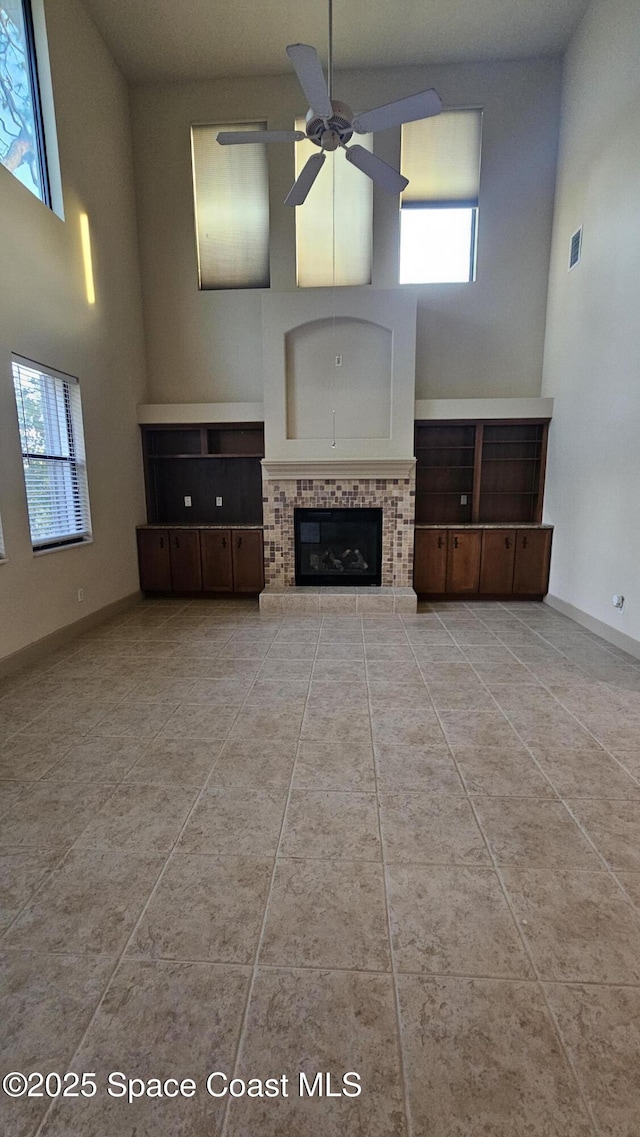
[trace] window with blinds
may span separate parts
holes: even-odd
[[[5,560],[5,549],[1,518],[0,519],[0,561]]]
[[[371,284],[372,252],[373,184],[362,172],[346,161],[343,152],[327,153],[327,158],[303,206],[295,210],[297,283],[299,287],[331,287],[334,283],[334,252],[335,256],[335,285],[340,286],[355,286]],[[307,140],[295,143],[295,174],[297,179],[310,156],[320,152],[317,146]],[[358,136],[357,143],[372,151],[372,134]],[[305,131],[305,121],[304,117],[296,119],[295,129]]]
[[[400,235],[400,283],[440,283],[467,282],[475,279],[482,121],[482,111],[478,109],[444,111],[438,116],[402,125],[402,172],[410,181],[401,196]]]
[[[269,209],[267,153],[265,144],[222,146],[216,141],[219,131],[266,130],[265,121],[242,124],[196,125],[191,130],[192,160],[199,281],[200,289],[268,288],[270,284],[269,245]]]
[[[77,379],[49,370],[45,371],[33,362],[13,356],[12,367],[21,443],[32,545],[35,550],[49,549],[81,542],[91,537],[91,527],[84,445],[80,390]]]

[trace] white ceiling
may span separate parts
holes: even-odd
[[[278,73],[289,69],[284,50],[287,43],[310,42],[326,55],[328,8],[326,0],[83,0],[127,77],[134,83]],[[341,69],[457,61],[516,58],[561,54],[590,0],[334,0],[334,68]]]

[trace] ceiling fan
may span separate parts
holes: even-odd
[[[329,0],[329,33],[328,78],[326,82],[316,49],[308,44],[292,44],[286,49],[310,108],[306,117],[306,131],[228,131],[217,134],[217,141],[223,145],[243,145],[255,143],[292,142],[308,139],[322,151],[309,158],[285,200],[285,205],[298,206],[305,201],[326,159],[326,153],[342,148],[348,161],[365,173],[378,186],[391,194],[397,194],[406,188],[409,180],[360,144],[346,145],[354,135],[378,131],[439,114],[443,104],[436,91],[432,88],[375,108],[356,116],[347,104],[332,99],[332,0]]]

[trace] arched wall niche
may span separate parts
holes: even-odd
[[[285,339],[286,439],[332,439],[334,435],[338,439],[387,439],[391,437],[391,421],[393,358],[393,332],[379,323],[352,317],[330,317],[305,322],[289,330]]]

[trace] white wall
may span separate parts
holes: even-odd
[[[134,526],[145,517],[136,406],[144,397],[144,364],[127,86],[78,0],[56,0],[46,5],[47,24],[66,220],[61,221],[0,166],[0,507],[8,561],[0,566],[0,657],[5,656],[105,605],[134,592],[138,586]],[[80,378],[94,539],[92,544],[34,557],[31,548],[10,362],[12,351]],[[85,293],[78,215],[86,210],[91,227],[97,303],[90,308]],[[77,602],[77,588],[84,587],[85,603]]]
[[[484,123],[477,283],[464,285],[431,285],[418,288],[416,390],[417,398],[522,397],[540,395],[548,266],[552,218],[560,86],[560,63],[547,61],[419,67],[338,74],[334,87],[337,98],[347,98],[357,111],[434,84],[448,106],[483,105]],[[190,162],[190,125],[194,122],[238,121],[268,118],[270,128],[291,128],[294,116],[306,110],[294,76],[282,76],[154,86],[134,90],[132,102],[151,403],[253,401],[262,399],[261,293],[257,291],[198,292]],[[295,289],[295,245],[294,212],[281,204],[294,179],[293,147],[270,147],[271,236],[271,291],[286,292]],[[384,289],[396,286],[399,227],[397,200],[375,191],[373,288]],[[398,164],[399,130],[378,134],[375,149],[384,160]]]
[[[638,223],[640,184],[640,9],[637,0],[594,0],[572,42],[566,58],[562,110],[562,127],[550,285],[543,393],[555,399],[549,454],[545,519],[555,525],[550,594],[617,630],[640,641],[640,357],[639,342],[640,284],[640,227]],[[569,274],[567,270],[570,235],[582,224],[584,228],[582,262]],[[615,612],[610,601],[616,591],[628,597],[623,614]]]

